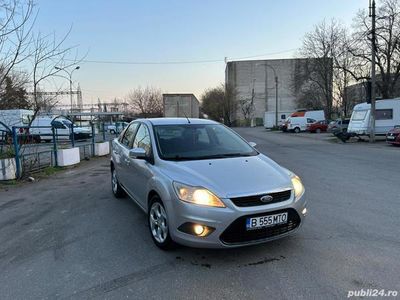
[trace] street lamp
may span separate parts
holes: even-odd
[[[72,88],[72,75],[74,71],[80,69],[80,66],[77,66],[69,72],[66,69],[55,66],[55,69],[61,71],[63,71],[67,73],[69,77],[68,76],[70,88],[70,103],[71,107],[70,108],[71,114],[72,112],[73,105]]]
[[[270,65],[266,63],[258,63],[257,62],[256,67],[259,65],[263,65],[267,67],[271,68],[274,74],[275,80],[275,118],[275,126],[277,129],[278,125],[278,77],[275,68]],[[265,89],[267,86],[267,77],[265,77]]]

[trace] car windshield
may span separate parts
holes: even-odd
[[[69,128],[73,127],[72,126],[72,123],[70,121],[64,120],[61,122]]]
[[[186,124],[182,125],[160,125],[154,126],[154,130],[159,154],[161,159],[170,160],[194,160],[248,156],[258,155],[258,152],[231,130],[220,124]]]
[[[365,119],[367,112],[367,110],[361,110],[357,111],[353,111],[351,119],[356,121],[360,121]]]

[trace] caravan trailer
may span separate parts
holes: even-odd
[[[400,98],[395,99],[379,100],[376,101],[375,135],[386,135],[386,133],[397,125],[400,125]],[[354,106],[353,111],[348,128],[348,133],[352,133],[356,135],[369,135],[371,126],[370,121],[370,116],[371,104],[367,103],[362,103]]]

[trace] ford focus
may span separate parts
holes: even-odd
[[[153,118],[133,121],[112,143],[111,170],[112,193],[117,197],[130,196],[147,215],[149,231],[155,244],[162,249],[170,249],[176,244],[198,247],[212,248],[235,247],[260,243],[284,237],[298,231],[307,213],[303,182],[296,174],[281,166],[257,150],[255,143],[249,143],[228,127],[213,121],[201,119],[171,118]]]

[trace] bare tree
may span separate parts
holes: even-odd
[[[251,118],[253,117],[254,109],[255,109],[254,104],[255,97],[254,86],[253,86],[250,98],[243,98],[239,100],[238,101],[238,106],[243,116],[245,121],[245,125],[248,126],[250,125]]]
[[[144,117],[149,117],[162,116],[163,112],[163,102],[162,93],[160,89],[153,87],[148,86],[145,88],[139,87],[130,92],[127,96],[127,101],[131,106],[133,110],[139,114]]]
[[[69,59],[71,52],[74,47],[65,47],[64,44],[71,30],[70,30],[60,39],[56,39],[55,34],[45,35],[39,33],[34,36],[32,44],[32,55],[31,59],[32,67],[31,76],[33,91],[32,107],[34,111],[34,118],[40,110],[53,105],[49,101],[56,99],[53,97],[43,97],[43,94],[39,92],[47,81],[56,76],[59,76],[58,73],[75,65],[82,59],[77,59],[76,54],[74,59]]]
[[[1,63],[0,68],[0,87],[2,87],[7,77],[9,78],[16,67],[27,59],[30,55],[29,48],[31,41],[31,32],[35,21],[35,17],[33,14],[33,9],[34,5],[32,0],[21,1],[19,0],[14,0],[10,1],[0,1],[0,59]]]
[[[376,27],[376,66],[378,70],[378,75],[377,86],[383,98],[390,98],[395,96],[396,85],[400,76],[400,1],[396,0],[382,0],[377,10]],[[365,73],[365,69],[370,69],[371,57],[371,26],[367,11],[362,9],[356,17],[354,26],[356,30],[353,35],[353,43],[350,44],[348,49],[350,52],[363,68]],[[368,76],[362,76],[350,70],[353,77],[358,80],[364,79],[368,79]]]
[[[228,85],[220,84],[218,87],[212,88],[206,90],[201,97],[201,103],[202,111],[211,119],[216,120],[220,122],[223,121],[225,125],[230,126],[232,125],[233,119],[237,109],[237,104],[235,99],[236,95],[236,92],[234,88]]]
[[[338,56],[338,49],[341,42],[341,37],[344,33],[345,29],[336,20],[332,20],[329,23],[324,21],[316,25],[312,31],[306,34],[303,40],[303,45],[300,51],[301,55],[309,60],[305,65],[307,80],[313,83],[311,86],[318,89],[322,99],[320,99],[323,104],[326,113],[329,118],[332,113],[333,101],[333,78],[334,74],[333,69],[337,66],[334,64],[338,61],[334,58]]]

